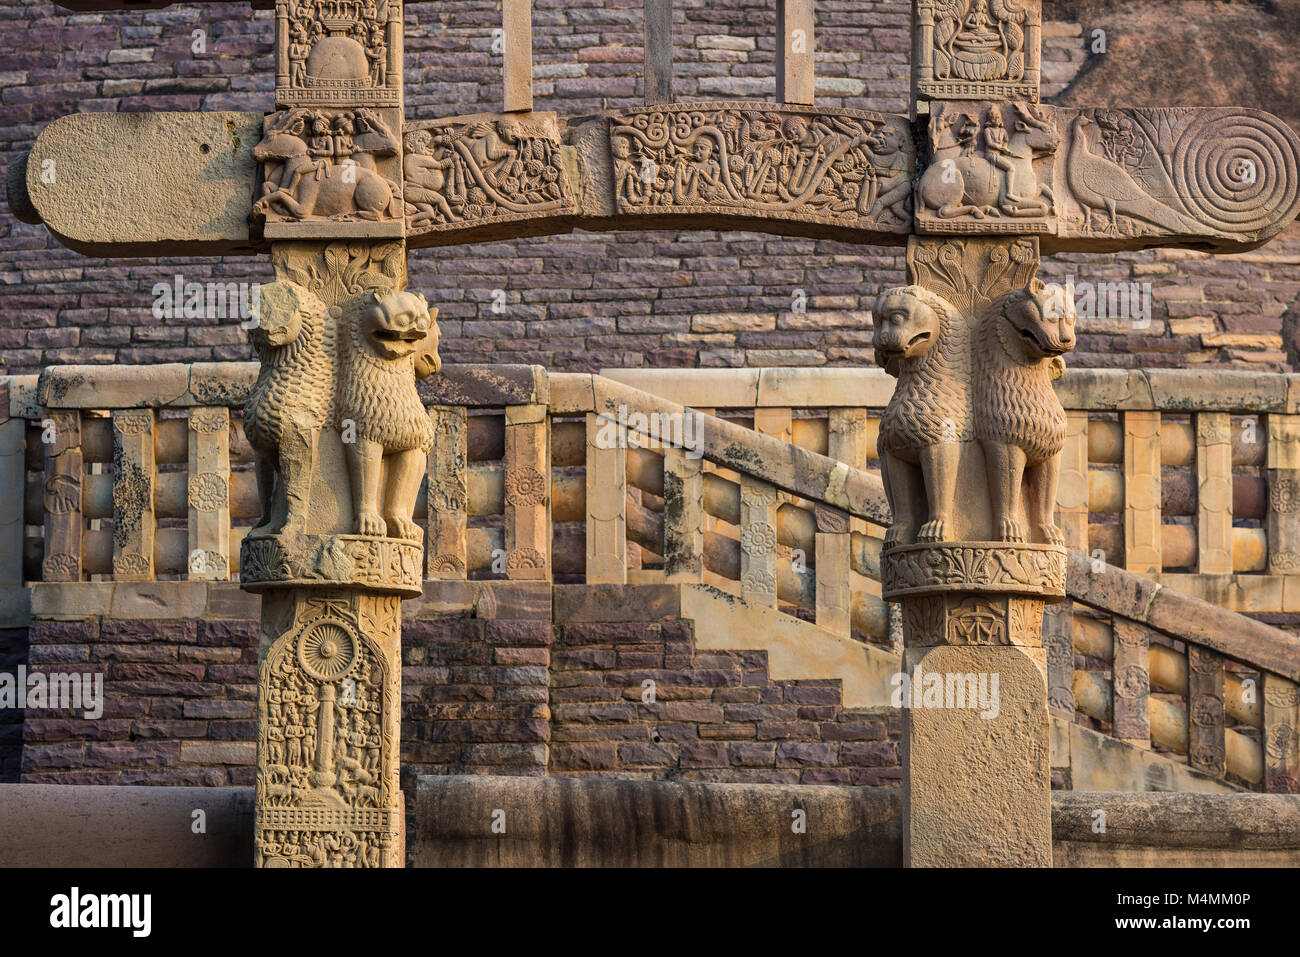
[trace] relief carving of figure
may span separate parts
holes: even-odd
[[[1040,174],[1034,162],[1054,155],[1062,140],[1051,119],[1044,118],[1024,104],[1008,104],[1014,128],[1008,131],[1002,105],[994,104],[985,112],[982,127],[978,116],[959,108],[937,113],[932,121],[932,162],[919,181],[918,194],[924,211],[941,220],[968,218],[979,220],[1003,217],[1032,218],[1052,216],[1054,198],[1046,167]]]
[[[363,108],[339,114],[298,108],[283,111],[268,118],[266,132],[253,151],[254,158],[264,166],[262,194],[253,207],[254,215],[278,214],[292,219],[377,220],[397,215],[396,198],[400,193],[398,186],[379,172],[375,159],[396,156],[400,151],[400,143],[376,111]]]
[[[972,416],[975,434],[984,453],[996,540],[1005,542],[1063,544],[1063,534],[1053,521],[1061,455],[1068,421],[1051,384],[1060,375],[1060,357],[1075,347],[1074,308],[1069,298],[1049,296],[1040,280],[1000,297],[987,308],[974,339]],[[1020,520],[1027,514],[1029,529]]]
[[[968,322],[952,304],[917,285],[883,291],[874,308],[876,362],[900,381],[881,420],[878,444],[885,487],[895,518],[885,537],[886,547],[917,542],[940,542],[954,539],[954,512],[961,441],[969,440],[968,393],[970,382],[970,354]]]

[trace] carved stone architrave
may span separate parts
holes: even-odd
[[[1013,235],[1056,234],[1055,159],[1062,140],[1054,108],[1026,103],[978,102],[937,103],[929,121],[928,165],[918,181],[916,193],[916,223],[920,233]]]
[[[276,0],[276,107],[330,105],[401,107],[402,97],[403,0]]]
[[[263,221],[263,235],[270,240],[358,238],[375,239],[403,237],[401,110],[360,106],[352,108],[326,107],[290,107],[266,116],[262,138],[252,151],[260,171],[252,214]]]
[[[917,100],[997,99],[1038,101],[1041,51],[1041,0],[913,0],[914,92]]]
[[[326,591],[287,589],[265,595],[260,643],[258,772],[255,793],[255,865],[261,867],[402,867],[404,855],[403,811],[398,771],[400,728],[400,599],[348,589]]]
[[[1244,244],[1260,244],[1284,230],[1300,210],[1300,138],[1286,123],[1263,111],[1235,108],[1145,108],[1060,110],[1057,117],[1063,143],[1056,157],[1055,181],[1059,234],[1052,248],[1121,249],[1138,237],[1167,237],[1169,241],[1186,240],[1238,249]]]
[[[916,165],[910,125],[901,117],[859,110],[816,110],[809,107],[748,102],[667,105],[632,109],[608,115],[615,207],[619,215],[651,218],[674,213],[716,214],[725,219],[817,223],[855,229],[907,234],[911,229],[910,186]]]
[[[448,233],[448,242],[495,235],[519,236],[529,223],[540,223],[539,230],[555,231],[555,221],[578,213],[577,201],[566,171],[559,123],[555,113],[538,112],[526,114],[484,114],[408,124],[404,131],[405,212],[408,236],[424,236],[424,245],[439,233]]]

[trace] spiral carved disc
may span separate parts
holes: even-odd
[[[1217,110],[1194,116],[1180,137],[1173,153],[1173,171],[1176,188],[1192,212],[1207,224],[1229,233],[1256,234],[1289,222],[1300,208],[1300,141],[1290,129],[1269,115],[1255,111]]]

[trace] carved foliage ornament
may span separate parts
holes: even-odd
[[[616,207],[620,213],[646,215],[687,212],[819,222],[899,233],[910,232],[909,194],[915,159],[910,127],[901,117],[855,110],[825,110],[736,102],[722,107],[713,104],[649,107],[609,116]]]
[[[968,590],[1029,595],[1033,597],[1062,598],[1065,592],[1065,554],[1062,548],[1043,545],[1001,545],[993,543],[942,544],[902,546],[889,550],[882,563],[882,588],[885,599],[893,600],[906,595]]]

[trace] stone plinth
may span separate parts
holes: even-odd
[[[1046,654],[1042,646],[1043,604],[1064,598],[1066,550],[1053,545],[978,542],[902,545],[885,552],[882,568],[885,598],[903,603],[905,645],[903,679],[897,678],[893,702],[903,707],[904,843],[906,866],[1051,866],[1050,751],[1048,733]]]

